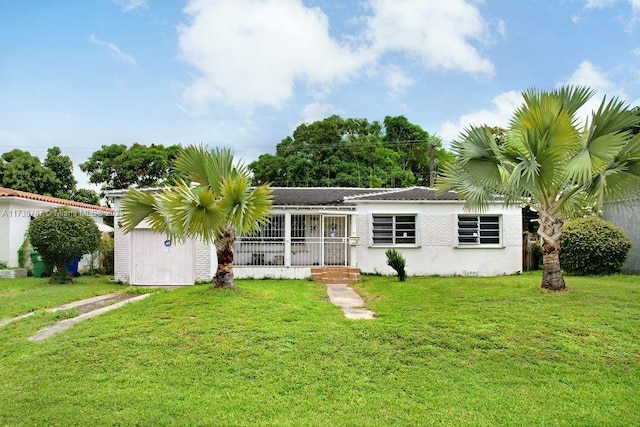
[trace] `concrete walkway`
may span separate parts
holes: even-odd
[[[107,294],[76,301],[69,303],[53,308],[44,310],[50,312],[54,312],[62,310],[66,310],[84,305],[99,302],[114,297],[118,294]],[[24,314],[11,318],[0,321],[0,328],[19,320],[29,317],[35,314],[35,311]]]
[[[372,320],[376,317],[373,311],[363,308],[364,304],[364,301],[352,288],[345,284],[327,284],[327,291],[330,301],[337,306],[341,308],[346,318],[351,319],[357,319]]]
[[[143,294],[138,296],[103,307],[80,315],[73,318],[63,320],[41,330],[35,335],[29,338],[30,341],[42,341],[52,336],[57,333],[62,332],[68,329],[72,326],[84,320],[95,317],[106,312],[119,308],[126,304],[144,299],[150,296],[152,294]]]

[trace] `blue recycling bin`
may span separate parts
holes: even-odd
[[[79,276],[78,267],[80,258],[75,257],[75,259],[69,262],[64,262],[64,266],[66,270],[70,272],[75,277]]]

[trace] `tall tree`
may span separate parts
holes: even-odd
[[[101,184],[102,190],[115,189],[122,189],[132,186],[142,187],[159,186],[172,183],[176,177],[170,168],[171,164],[181,149],[180,145],[174,145],[166,147],[162,145],[152,145],[148,146],[135,143],[130,147],[121,144],[103,145],[101,149],[94,152],[88,160],[80,165],[81,170],[89,174],[90,183]]]
[[[427,132],[418,125],[411,123],[405,116],[386,116],[384,120],[385,133],[384,137],[385,145],[399,154],[399,164],[402,170],[413,172],[416,185],[427,186],[433,185],[433,178],[438,167],[451,159],[451,155],[444,149],[440,138]]]
[[[43,164],[44,168],[45,168],[52,172],[55,178],[51,189],[50,190],[51,195],[57,197],[65,199],[70,199],[74,193],[77,182],[74,177],[73,172],[73,164],[69,156],[62,155],[60,148],[55,146],[47,150],[47,155]]]
[[[3,153],[1,157],[3,161],[0,164],[0,186],[38,194],[47,194],[54,195],[56,188],[56,178],[54,173],[50,170],[44,167],[37,156],[33,156],[29,152],[18,149],[16,149]]]
[[[335,115],[322,120],[298,126],[290,137],[286,137],[277,145],[275,155],[265,154],[248,166],[253,172],[254,183],[259,184],[269,182],[276,186],[327,187],[331,186],[368,187],[402,187],[412,185],[415,180],[412,172],[401,168],[398,163],[400,156],[397,152],[384,146],[382,142],[382,127],[377,121],[370,122],[365,119],[344,119]]]
[[[233,246],[236,234],[246,234],[254,232],[269,219],[272,203],[272,191],[268,185],[250,187],[248,171],[244,165],[235,162],[230,150],[222,149],[207,150],[203,147],[190,146],[181,151],[175,162],[175,169],[186,176],[189,182],[179,179],[175,186],[162,189],[159,193],[155,194],[134,189],[130,189],[123,199],[121,205],[123,214],[122,225],[125,232],[130,232],[142,221],[146,219],[153,230],[161,232],[179,239],[198,238],[208,243],[215,243],[218,261],[217,273],[214,282],[214,287],[234,288],[233,262],[234,254]]]
[[[74,190],[71,196],[71,200],[72,200],[93,205],[100,205],[100,198],[97,192],[90,189],[81,188]]]
[[[640,195],[640,134],[634,136],[631,130],[640,124],[639,118],[621,101],[615,98],[611,100],[603,99],[597,111],[593,112],[583,125],[577,112],[595,93],[586,87],[565,86],[551,91],[529,90],[523,93],[524,103],[514,114],[502,144],[497,144],[493,134],[488,127],[471,128],[465,131],[461,140],[453,142],[454,162],[445,167],[444,176],[437,185],[441,191],[454,190],[465,200],[467,208],[483,210],[500,195],[505,205],[522,204],[535,209],[539,215],[538,233],[541,238],[544,269],[541,286],[547,290],[565,290],[559,258],[563,221],[577,215],[586,200],[600,205],[605,201]]]

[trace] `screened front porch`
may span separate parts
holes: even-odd
[[[349,239],[351,227],[351,215],[340,213],[297,213],[286,212],[273,214],[270,222],[265,225],[257,232],[249,236],[237,237],[235,244],[234,266],[239,267],[247,266],[264,267],[301,267],[324,266],[348,266],[350,261]]]

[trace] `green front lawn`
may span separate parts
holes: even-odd
[[[16,279],[0,279],[0,320],[37,310],[45,308],[51,308],[66,303],[99,295],[122,291],[126,286],[116,284],[110,281],[110,277],[79,276],[73,284],[53,285],[48,283],[48,278],[38,278],[32,277]]]
[[[44,316],[34,316],[0,329],[1,402],[0,425],[358,425],[640,425],[640,276],[566,278],[570,291],[552,295],[539,291],[540,273],[492,278],[410,278],[401,284],[388,277],[366,277],[356,287],[380,317],[373,321],[347,321],[338,308],[327,302],[324,287],[308,281],[238,280],[238,291],[212,290],[204,284],[161,293],[81,323],[46,341],[34,343],[26,340],[52,320]]]

